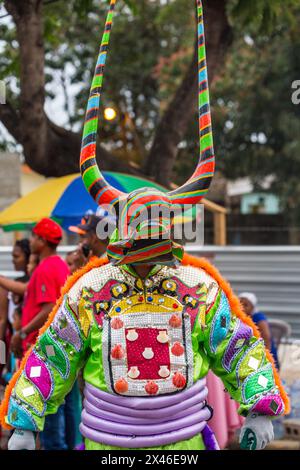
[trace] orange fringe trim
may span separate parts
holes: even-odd
[[[260,334],[257,328],[253,322],[243,311],[239,300],[234,294],[228,282],[226,282],[217,269],[204,258],[201,259],[185,254],[182,263],[184,265],[188,265],[205,270],[210,276],[214,278],[227,297],[231,308],[234,314],[253,329],[254,335],[260,339]],[[62,294],[48,318],[47,321],[39,331],[38,338],[46,331],[51,324],[62,302],[64,297],[81,277],[93,269],[108,264],[107,258],[93,258],[87,265],[70,276],[62,290]],[[25,367],[27,360],[34,346],[32,346],[26,353],[17,372],[16,372],[7,386],[5,391],[5,395],[0,407],[0,421],[3,427],[7,429],[13,429],[5,421],[8,410],[10,396],[17,381]],[[276,384],[278,387],[285,406],[285,414],[290,413],[290,404],[286,393],[283,387],[278,373],[275,366],[271,353],[267,350],[267,357],[272,365]]]
[[[195,257],[185,254],[183,259],[182,264],[189,265],[205,270],[209,275],[215,279],[220,287],[226,295],[230,305],[231,309],[237,317],[252,328],[255,336],[259,339],[261,337],[258,329],[251,319],[244,312],[237,296],[233,292],[230,285],[221,275],[218,270],[205,259],[203,258],[199,259]],[[272,365],[275,382],[280,392],[280,394],[285,406],[285,414],[289,414],[290,410],[290,402],[281,382],[279,375],[275,366],[273,357],[270,352],[266,349],[266,356]]]

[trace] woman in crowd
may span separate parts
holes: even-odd
[[[7,384],[8,384],[13,375],[19,367],[20,365],[20,360],[16,359],[13,353],[11,352],[10,351],[9,356],[7,362],[3,370],[2,377],[2,381]],[[13,332],[17,331],[21,329],[21,325],[22,309],[21,305],[20,305],[16,307],[16,308],[13,315],[13,322],[12,324]]]
[[[13,251],[13,258],[15,269],[19,271],[23,270],[24,276],[17,279],[18,280],[13,280],[0,276],[0,284],[1,288],[0,297],[0,312],[2,320],[3,334],[6,341],[7,349],[7,365],[4,369],[0,371],[0,376],[3,382],[8,382],[11,375],[19,365],[19,361],[16,360],[9,347],[11,334],[21,329],[21,324],[23,297],[24,297],[28,283],[28,281],[37,265],[39,261],[38,257],[34,254],[26,255],[24,260],[18,253],[20,245],[21,246],[26,248],[27,244],[23,239],[21,242],[17,242]],[[24,261],[28,263],[24,266]]]
[[[254,323],[256,324],[265,343],[265,345],[272,354],[277,368],[279,371],[279,364],[276,346],[273,340],[266,315],[262,312],[257,310],[257,298],[255,294],[250,292],[244,292],[239,295],[240,301],[246,314],[251,317]]]
[[[12,254],[12,261],[16,272],[23,272],[24,274],[20,277],[19,277],[14,281],[4,277],[5,276],[0,276],[0,340],[4,341],[8,345],[10,341],[14,312],[17,307],[22,304],[23,298],[29,278],[27,268],[30,256],[30,251],[29,240],[23,239],[24,240],[19,240],[15,243]]]

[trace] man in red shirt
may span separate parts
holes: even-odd
[[[39,256],[39,264],[33,273],[28,285],[22,311],[22,329],[14,334],[11,343],[11,348],[17,357],[21,357],[31,345],[35,343],[39,330],[46,321],[57,300],[60,296],[61,290],[69,274],[69,270],[66,263],[57,255],[56,250],[62,238],[62,230],[58,224],[51,219],[43,218],[33,229],[30,241],[31,252]]]

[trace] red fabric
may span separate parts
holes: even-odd
[[[133,330],[138,334],[138,338],[133,341],[127,339],[128,334],[131,329],[125,329],[126,343],[126,347],[128,370],[132,367],[138,367],[140,374],[138,377],[139,380],[161,379],[159,372],[161,366],[167,366],[168,370],[170,370],[170,356],[168,343],[160,343],[157,338],[160,332],[165,332],[166,334],[168,330],[152,328],[136,328]],[[154,355],[152,359],[148,359],[143,356],[146,348],[151,349]]]
[[[29,324],[34,317],[39,313],[43,304],[48,303],[53,303],[55,304],[61,293],[61,289],[70,273],[67,264],[59,256],[55,255],[42,260],[35,270],[29,282],[25,296],[24,304],[22,312],[22,328]],[[26,351],[30,345],[34,344],[38,334],[38,330],[29,334],[27,338],[23,342],[23,350]]]
[[[62,238],[63,234],[61,227],[54,221],[53,220],[48,218],[43,218],[33,229],[33,233],[53,244],[59,244]]]

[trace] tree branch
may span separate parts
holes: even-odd
[[[45,95],[44,50],[42,0],[5,0],[5,7],[12,16],[16,25],[18,42],[20,49],[20,80],[21,84],[20,109],[18,115],[9,104],[0,107],[0,118],[7,129],[18,142],[23,145],[24,154],[26,163],[35,171],[46,176],[62,176],[79,171],[79,160],[81,140],[81,133],[74,133],[55,124],[48,118],[44,110]],[[101,169],[111,169],[133,173],[137,172],[136,168],[117,158],[103,148],[99,146],[97,151]]]
[[[154,140],[145,165],[145,173],[154,177],[154,179],[164,185],[168,186],[172,178],[172,173],[173,167],[178,151],[178,145],[185,135],[190,121],[195,113],[197,98],[197,47],[195,47],[193,58],[189,68],[180,85],[172,101],[162,117],[157,129]],[[208,68],[210,81],[215,77],[218,69],[225,62],[225,53],[231,41],[231,30],[227,20],[226,11],[226,0],[206,0],[204,3],[204,16],[206,24],[206,39]]]
[[[19,142],[21,141],[21,137],[20,120],[19,114],[12,106],[9,102],[6,102],[6,104],[0,105],[0,120],[15,140]]]
[[[17,37],[20,53],[20,80],[21,84],[20,103],[19,107],[20,111],[20,119],[22,123],[21,130],[21,140],[26,160],[29,155],[31,159],[35,159],[41,162],[45,159],[45,150],[47,146],[47,119],[44,111],[45,93],[44,54],[43,24],[42,17],[42,0],[29,0],[25,2],[21,0],[5,0],[5,6],[7,10],[12,16],[16,25]]]
[[[45,92],[43,20],[42,0],[5,0],[5,7],[12,16],[16,26],[20,52],[20,79],[21,85],[20,104],[18,114],[9,104],[0,106],[0,118],[8,130],[23,147],[25,160],[32,169],[46,176],[59,176],[79,171],[80,135],[56,125],[48,119],[44,110]],[[147,175],[168,186],[172,176],[173,165],[177,154],[179,142],[184,138],[189,122],[195,111],[197,86],[196,48],[193,61],[174,97],[159,124],[145,167]],[[230,28],[228,24],[225,9],[226,0],[206,0],[204,4],[205,18],[207,22],[206,29],[209,75],[211,80],[215,76],[218,63],[222,65],[230,34]],[[136,167],[120,160],[99,145],[98,154],[101,169],[111,169],[133,173],[138,173]]]
[[[169,184],[170,178],[170,174],[177,151],[177,146],[184,136],[186,132],[188,124],[195,110],[197,83],[197,44],[195,45],[192,61],[173,99],[164,114],[158,126],[152,146],[149,153],[145,167],[145,173],[154,177],[163,184]]]

